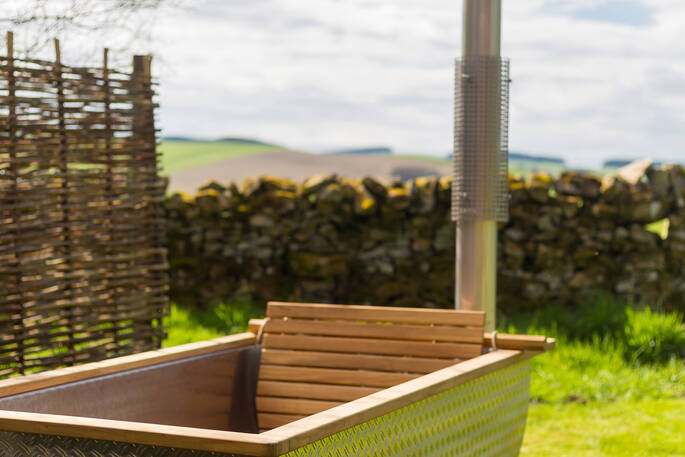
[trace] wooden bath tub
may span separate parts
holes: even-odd
[[[339,456],[356,455],[455,456],[494,456],[517,455],[523,438],[529,397],[529,361],[531,356],[552,348],[555,341],[541,337],[483,334],[478,314],[453,311],[270,303],[266,320],[252,322],[253,332],[0,381],[0,454],[16,457],[69,456],[115,457],[144,456]],[[452,350],[471,352],[475,343],[484,353],[465,360],[450,356]],[[450,330],[444,319],[457,324]],[[425,351],[433,347],[438,356]]]

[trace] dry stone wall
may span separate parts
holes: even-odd
[[[194,196],[174,193],[166,201],[173,301],[201,306],[245,294],[260,302],[281,300],[433,307],[451,307],[453,303],[455,227],[449,216],[451,178],[420,178],[407,182],[382,183],[368,177],[360,182],[330,175],[313,177],[303,183],[270,177],[252,178],[241,185],[209,183]],[[655,168],[646,163],[623,171],[620,176],[603,178],[571,171],[555,177],[538,173],[526,179],[510,177],[511,219],[499,227],[498,306],[503,311],[549,303],[573,303],[587,294],[608,293],[629,301],[685,310],[685,168],[674,166]],[[665,219],[669,235],[664,239],[648,230],[646,224]]]

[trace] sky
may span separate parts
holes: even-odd
[[[144,46],[155,54],[153,71],[159,82],[159,126],[164,134],[211,138],[227,136],[254,137],[313,152],[355,147],[390,146],[396,153],[446,155],[453,145],[453,67],[461,48],[461,0],[193,0],[156,18],[152,41]],[[651,157],[657,160],[685,162],[685,1],[678,0],[503,0],[502,54],[511,60],[510,151],[564,158],[570,166],[597,167],[605,159]]]

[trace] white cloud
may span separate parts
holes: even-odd
[[[165,133],[203,136],[256,135],[294,147],[320,149],[370,144],[387,144],[402,152],[447,154],[452,145],[452,65],[460,50],[460,5],[452,0],[343,0],[205,0],[158,23],[158,52],[164,63],[156,67],[161,79],[161,124]],[[571,14],[548,13],[552,0],[504,1],[503,53],[512,60],[511,150],[562,156],[575,165],[598,165],[603,158],[652,156],[663,160],[685,160],[681,145],[685,139],[685,43],[681,40],[685,13],[685,1],[655,0],[641,2],[651,10],[651,22],[639,27],[579,18]]]
[[[572,163],[597,165],[602,159],[609,157],[639,157],[648,155],[665,160],[685,160],[681,147],[685,134],[680,124],[685,107],[685,88],[677,82],[685,80],[685,48],[679,39],[685,14],[685,5],[665,2],[653,2],[654,22],[648,26],[635,27],[555,16],[540,16],[532,9],[518,16],[517,23],[505,38],[505,52],[513,58],[515,84],[513,94],[512,147],[533,152],[560,152]]]

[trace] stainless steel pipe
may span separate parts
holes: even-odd
[[[463,5],[462,55],[463,57],[474,56],[501,56],[501,0],[464,0]]]
[[[493,220],[465,220],[457,220],[456,239],[456,262],[455,305],[456,309],[473,310],[484,310],[486,314],[486,331],[492,331],[495,327],[496,299],[497,222]],[[463,58],[484,56],[499,57],[501,52],[501,0],[463,0],[463,25],[462,52]],[[495,114],[500,112],[501,100],[499,94],[491,94],[488,100],[479,100]],[[480,119],[479,122],[494,122],[494,119]],[[491,138],[500,145],[501,138]],[[494,188],[487,192],[495,192]]]

